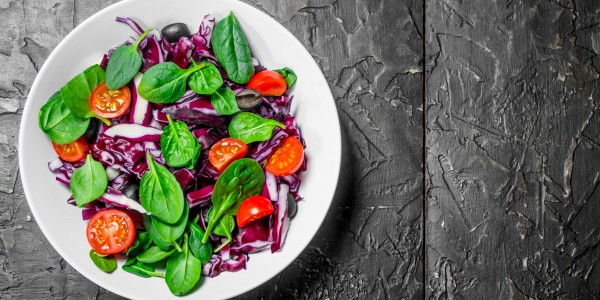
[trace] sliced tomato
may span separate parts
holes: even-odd
[[[53,147],[55,151],[61,159],[70,162],[76,162],[86,157],[89,147],[85,137],[82,136],[75,141],[67,144],[57,144],[52,142]]]
[[[238,226],[242,227],[246,225],[250,222],[254,221],[269,215],[274,212],[274,208],[270,200],[262,196],[251,196],[242,202],[238,210],[236,217],[237,222]]]
[[[247,87],[254,90],[258,91],[262,96],[280,96],[284,94],[287,89],[287,84],[283,76],[275,71],[269,70],[265,70],[255,74],[252,78],[248,83]]]
[[[209,160],[214,167],[220,172],[222,172],[234,161],[241,158],[245,157],[248,150],[248,146],[243,142],[239,140],[232,138],[224,138],[216,143],[212,146],[209,152]]]
[[[128,86],[126,85],[117,90],[109,90],[104,82],[95,88],[90,97],[90,108],[98,116],[106,118],[115,118],[124,114],[129,108],[131,100],[131,94]]]
[[[295,173],[301,166],[304,160],[304,150],[300,141],[294,137],[287,137],[280,147],[268,158],[265,168],[269,173],[279,176],[286,176]]]
[[[107,255],[121,252],[127,249],[133,242],[135,238],[136,232],[133,220],[126,212],[116,209],[107,209],[96,213],[88,223],[86,233],[89,244],[98,253]]]

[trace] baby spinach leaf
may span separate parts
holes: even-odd
[[[143,263],[154,263],[162,260],[165,259],[171,255],[175,250],[175,249],[168,250],[166,251],[157,246],[153,246],[148,249],[139,255],[137,256],[137,260]]]
[[[151,246],[152,240],[148,232],[140,231],[142,232],[138,232],[136,238],[134,242],[128,249],[126,252],[126,256],[129,257],[135,257],[139,254],[143,252]]]
[[[199,142],[192,134],[185,123],[181,121],[173,121],[170,115],[166,115],[170,123],[162,131],[160,143],[164,158],[169,165],[176,168],[181,167],[188,166],[196,160],[199,153]]]
[[[106,68],[106,84],[108,89],[113,90],[119,89],[131,81],[139,71],[142,65],[142,58],[138,51],[138,47],[140,43],[153,29],[148,29],[131,45],[121,45],[114,51],[110,59]]]
[[[122,267],[123,270],[128,272],[145,278],[152,277],[163,277],[166,275],[159,272],[155,272],[154,267],[151,266],[139,261],[135,258],[129,258],[126,262]]]
[[[213,205],[214,217],[208,220],[207,229],[201,242],[205,243],[213,229],[219,222],[223,215],[236,215],[239,207],[244,200],[251,196],[260,194],[264,185],[265,177],[261,166],[255,160],[248,158],[243,158],[232,162],[219,177],[215,185],[211,199]]]
[[[74,171],[70,181],[70,188],[78,207],[81,207],[91,202],[101,196],[106,190],[108,181],[105,169],[101,163],[94,160],[91,154],[88,154],[85,164]]]
[[[275,70],[274,71],[280,74],[285,79],[287,86],[288,89],[292,87],[296,82],[297,81],[297,77],[294,71],[291,69],[287,67],[281,69]]]
[[[211,95],[211,103],[215,109],[218,114],[225,115],[231,115],[236,113],[240,111],[236,101],[236,94],[228,87],[222,87],[217,90]]]
[[[247,144],[258,141],[266,141],[271,137],[273,129],[277,126],[285,129],[284,125],[274,120],[263,118],[253,113],[247,112],[241,112],[234,117],[228,127],[229,132],[232,138],[235,138],[240,140]]]
[[[196,165],[198,160],[201,153],[201,146],[198,142],[194,148],[194,152],[193,157],[189,164],[188,163],[187,168],[191,170],[192,168],[193,170]]]
[[[148,233],[150,238],[157,246],[163,250],[167,250],[171,247],[172,243],[168,242],[161,238],[156,229],[152,223],[152,219],[151,216],[145,214],[144,213],[143,218],[144,225]]]
[[[95,64],[73,78],[64,86],[60,90],[63,100],[71,112],[77,116],[84,118],[88,118],[94,116],[94,114],[91,110],[89,104],[89,98],[93,90],[101,83],[105,81],[105,71],[97,64]]]
[[[184,206],[184,211],[180,218],[176,223],[172,224],[168,224],[156,218],[152,217],[152,223],[158,234],[164,241],[172,243],[176,241],[180,237],[181,237],[185,230],[188,218],[189,212],[189,207],[185,201]]]
[[[48,135],[52,141],[58,144],[64,144],[72,142],[76,140],[84,134],[89,126],[90,120],[89,118],[82,118],[75,115],[70,111],[64,102],[60,93],[58,92],[51,96],[47,103],[41,108],[38,117],[38,122],[40,129]]]
[[[251,79],[254,74],[254,66],[252,65],[250,49],[246,38],[235,15],[231,12],[228,16],[217,23],[214,28],[211,39],[212,46],[216,57],[218,61],[225,70],[229,78],[234,82],[241,84],[245,84]]]
[[[89,255],[94,264],[101,270],[107,273],[110,273],[114,271],[117,267],[117,263],[115,258],[111,255],[105,256],[107,255],[102,255],[98,253],[92,249],[91,251],[90,249]]]
[[[216,252],[221,251],[221,249],[232,241],[232,232],[235,227],[235,223],[234,218],[230,215],[223,215],[220,219],[216,224],[213,231],[214,234],[227,238],[227,241],[221,244],[218,248],[213,251]],[[210,219],[214,217],[214,207],[209,210],[207,218],[210,223]]]
[[[209,62],[203,62],[207,66],[191,74],[188,80],[188,85],[195,93],[208,95],[214,93],[217,89],[223,85],[223,80],[221,75],[217,67],[213,64]],[[196,64],[192,59],[192,64],[196,66]]]
[[[202,265],[200,260],[190,253],[188,243],[188,235],[185,233],[183,244],[183,252],[175,252],[172,254],[167,262],[165,276],[165,280],[171,292],[175,295],[180,296],[186,294],[192,290],[198,282],[200,278],[202,269]]]
[[[185,93],[187,86],[187,80],[190,75],[206,66],[204,62],[185,70],[182,69],[173,62],[164,62],[155,65],[145,72],[141,80],[138,90],[139,94],[150,102],[159,103],[171,103],[179,99]]]
[[[168,224],[175,224],[184,212],[184,199],[183,192],[178,182],[173,174],[165,167],[156,163],[150,153],[147,153],[147,159],[149,170],[143,176],[140,185],[140,200],[143,207],[152,214],[152,218],[156,218]]]
[[[189,244],[190,249],[195,257],[201,261],[203,265],[207,263],[211,259],[213,250],[212,249],[212,245],[210,242],[202,243],[202,239],[205,233],[199,225],[195,223],[189,223],[188,226],[190,231]]]

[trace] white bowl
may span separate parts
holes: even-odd
[[[307,144],[308,170],[305,174],[300,193],[306,198],[299,205],[298,213],[291,223],[282,252],[272,254],[268,251],[251,255],[246,269],[233,273],[226,272],[215,278],[205,279],[200,287],[185,297],[199,299],[220,299],[233,297],[258,286],[277,274],[287,266],[304,250],[319,228],[330,206],[338,179],[341,157],[341,140],[337,111],[326,80],[312,57],[299,41],[280,24],[264,13],[246,4],[233,0],[130,0],[115,4],[95,14],[72,31],[55,49],[44,64],[31,89],[23,114],[20,131],[19,146],[20,171],[26,197],[35,218],[43,233],[61,256],[78,271],[93,282],[121,296],[136,299],[164,299],[175,298],[162,278],[142,278],[123,271],[120,267],[124,262],[119,260],[119,267],[113,274],[107,274],[98,269],[88,257],[89,246],[85,237],[85,222],[81,218],[81,210],[65,203],[71,192],[56,180],[47,167],[47,162],[56,157],[49,139],[38,127],[37,117],[39,110],[49,97],[75,75],[94,63],[99,63],[103,55],[108,49],[125,41],[132,33],[128,26],[114,21],[117,16],[132,17],[145,26],[159,29],[170,23],[185,22],[194,33],[204,15],[212,11],[218,20],[227,15],[230,10],[235,12],[250,43],[253,55],[259,59],[263,65],[273,69],[288,66],[298,74],[298,81],[291,93],[295,96],[293,110]]]

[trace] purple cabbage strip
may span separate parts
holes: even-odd
[[[193,46],[194,46],[192,42],[189,38],[185,37],[180,37],[179,41],[174,48],[173,53],[172,59],[171,61],[176,64],[183,69],[187,69],[190,64],[190,58],[193,50]]]
[[[123,138],[133,142],[144,142],[148,141],[152,142],[156,142],[160,141],[162,130],[152,127],[139,124],[123,123],[112,126],[103,133],[110,137]]]
[[[216,128],[198,128],[200,129],[193,130],[192,133],[198,140],[203,150],[209,150],[215,143],[224,138],[227,137],[227,133],[222,132]]]
[[[191,39],[195,47],[203,46],[210,47],[210,42],[214,26],[216,22],[215,17],[210,14],[204,15],[204,17],[200,25],[197,33],[193,34]]]
[[[67,203],[71,205],[76,206],[76,200],[75,202],[74,196],[71,195],[67,200]]]
[[[180,185],[183,190],[184,190],[194,181],[195,177],[194,172],[187,169],[187,168],[183,168],[178,170],[173,173]]]
[[[140,72],[144,73],[151,67],[157,64],[165,61],[165,55],[163,49],[152,33],[146,37],[147,47],[141,48],[143,49],[142,54],[143,60],[143,64]],[[157,36],[160,37],[160,35]]]
[[[186,196],[187,201],[189,205],[190,209],[196,207],[205,207],[211,203],[211,199],[212,193],[214,189],[214,185],[208,185],[198,190],[190,192]]]
[[[51,172],[55,174],[56,178],[55,179],[60,182],[68,186],[70,185],[70,179],[75,169],[83,165],[84,161],[83,160],[73,163],[67,162],[57,157],[57,158],[53,160],[48,163],[48,167]]]
[[[208,99],[202,98],[166,107],[160,111],[165,114],[170,114],[173,119],[175,119],[194,124],[202,124],[214,127],[224,127],[227,121],[227,117],[218,114]]]
[[[157,142],[144,142],[143,145],[144,143],[145,152],[149,152],[155,161],[161,164],[166,164],[166,162],[162,153],[162,152],[159,147]]]
[[[100,64],[100,68],[101,66],[105,71],[108,64],[108,60],[109,62],[110,58],[116,49],[116,47],[112,47],[114,48],[109,49],[106,54],[104,54]]]
[[[246,226],[238,228],[238,232],[232,244],[231,249],[232,252],[247,253],[252,253],[259,252],[265,249],[273,244],[273,242],[269,240],[269,231],[268,224],[262,220],[258,220],[253,222],[248,223]]]
[[[98,200],[112,207],[125,208],[129,210],[134,210],[144,214],[148,212],[141,206],[141,205],[137,200],[131,199],[124,195],[119,190],[113,189],[109,187],[103,195],[98,198]]]
[[[140,143],[134,143],[125,139],[117,138],[112,138],[104,134],[100,134],[96,143],[91,145],[90,151],[94,159],[114,168],[127,173],[135,173],[133,171],[135,166],[145,155],[145,147]]]
[[[139,35],[141,35],[144,31],[138,23],[132,19],[127,17],[116,17],[116,21],[122,23],[126,24],[131,27],[131,29],[137,33]]]
[[[119,175],[110,182],[109,187],[117,190],[121,190],[125,185],[128,181],[128,176],[130,175],[126,173],[122,173]]]
[[[218,276],[221,272],[234,272],[238,271],[242,269],[246,269],[246,265],[247,261],[246,255],[239,255],[234,257],[230,257],[228,260],[224,260],[220,255],[213,254],[212,258],[207,264],[203,266],[202,273],[203,276],[207,276],[211,278]]]
[[[271,221],[270,232],[269,240],[273,242],[271,246],[271,252],[274,253],[280,251],[284,243],[285,237],[287,233],[289,226],[290,219],[287,214],[288,208],[288,204],[287,200],[289,191],[289,185],[281,183],[279,186],[277,196],[275,199],[271,198],[271,200],[276,200],[275,207],[275,211],[272,217]]]
[[[137,80],[134,80],[134,82],[131,86],[131,93],[132,97],[131,106],[129,114],[129,123],[135,123],[140,124],[145,126],[149,126],[152,118],[151,111],[151,106],[149,102],[145,99],[140,96],[137,91]]]
[[[83,221],[91,219],[95,214],[102,210],[106,209],[105,207],[101,207],[97,205],[96,201],[90,203],[83,207],[82,212],[82,217]]]

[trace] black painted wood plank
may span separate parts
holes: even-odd
[[[426,73],[426,145],[427,149],[426,296],[432,299],[597,299],[600,295],[600,228],[597,221],[600,214],[600,170],[599,65],[600,1],[477,1],[427,0],[426,17],[427,66]]]

